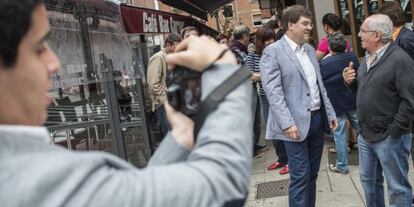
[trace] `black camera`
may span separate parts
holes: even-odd
[[[167,95],[169,104],[176,110],[181,112],[190,117],[194,117],[197,112],[199,105],[201,101],[201,73],[192,70],[183,66],[177,65],[174,69],[167,72],[167,87],[168,85]]]

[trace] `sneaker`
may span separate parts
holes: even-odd
[[[271,164],[266,168],[270,171],[270,170],[274,170],[278,168],[284,167],[286,164],[283,164],[279,162],[275,162]]]
[[[329,170],[330,171],[335,173],[344,174],[345,174],[345,175],[349,173],[349,171],[347,171],[339,170],[338,167],[337,169],[335,165],[331,164],[331,166],[330,164],[328,168]]]
[[[329,152],[334,153],[336,153],[336,149],[333,147],[331,148],[329,148]],[[347,149],[348,153],[351,152],[351,148],[349,146]]]
[[[279,171],[280,176],[281,175],[288,174],[289,173],[289,169],[287,164],[286,166]]]

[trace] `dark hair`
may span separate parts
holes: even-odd
[[[342,19],[338,16],[332,13],[328,13],[323,16],[322,21],[323,25],[327,25],[333,29],[335,31],[337,31],[341,29],[342,27]]]
[[[219,42],[223,39],[227,39],[228,41],[229,37],[223,34],[218,34],[215,39],[218,43]]]
[[[267,26],[272,29],[274,30],[279,28],[279,25],[277,21],[275,20],[269,20],[266,24],[265,22],[265,26]]]
[[[0,3],[0,64],[6,66],[10,66],[14,65],[17,60],[18,53],[18,49],[21,42],[24,37],[29,30],[32,24],[32,18],[34,9],[39,5],[43,3],[43,0],[1,0]]]
[[[283,28],[286,30],[288,29],[288,24],[291,23],[296,23],[299,21],[300,17],[303,17],[311,19],[312,18],[312,14],[308,9],[301,5],[292,5],[294,6],[290,6],[283,10],[282,20],[281,20]]]
[[[377,13],[381,14],[388,15],[392,22],[394,27],[399,27],[405,25],[405,17],[404,12],[401,7],[399,3],[392,1],[394,2],[388,2],[383,5],[383,7],[379,8]]]
[[[256,54],[260,55],[261,56],[263,51],[265,47],[265,42],[269,40],[274,39],[276,42],[276,35],[273,29],[267,26],[263,26],[259,28],[258,28],[255,35],[255,48]]]
[[[345,52],[346,48],[346,41],[343,34],[339,32],[334,32],[330,34],[329,34],[327,38],[328,40],[330,50],[334,52],[341,53]]]
[[[192,26],[188,26],[184,28],[181,30],[181,37],[184,38],[185,34],[191,31],[196,31],[199,35],[199,31],[196,27]]]
[[[172,33],[168,35],[165,41],[165,42],[164,46],[168,45],[166,44],[172,45],[176,42],[181,42],[182,39],[180,35],[176,33]]]

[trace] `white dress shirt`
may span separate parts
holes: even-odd
[[[317,84],[317,79],[315,69],[313,65],[306,52],[305,47],[301,46],[300,46],[293,41],[287,36],[285,35],[287,41],[296,55],[304,71],[306,78],[307,81],[310,88],[311,100],[311,111],[314,111],[320,109],[321,104],[319,88]]]

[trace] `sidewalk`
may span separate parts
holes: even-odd
[[[359,166],[350,166],[350,172],[348,175],[344,175],[330,172],[327,167],[329,162],[328,155],[328,150],[334,143],[330,141],[325,141],[325,145],[323,153],[319,175],[317,182],[317,197],[316,206],[321,207],[361,207],[365,206],[362,187],[359,178]],[[252,167],[249,196],[244,207],[288,207],[288,202],[287,189],[278,189],[282,191],[286,191],[284,196],[265,198],[258,198],[256,196],[263,197],[263,188],[263,184],[272,181],[280,181],[289,179],[289,175],[279,175],[278,172],[280,169],[269,171],[266,168],[270,163],[275,162],[276,158],[273,147],[270,148],[270,149],[262,153],[261,157],[254,160]],[[413,181],[413,172],[411,160],[410,161],[410,173],[409,171],[410,180]],[[387,189],[385,189],[386,204],[388,202]],[[258,185],[262,190],[262,191],[258,192]],[[271,146],[269,142],[267,146]]]

